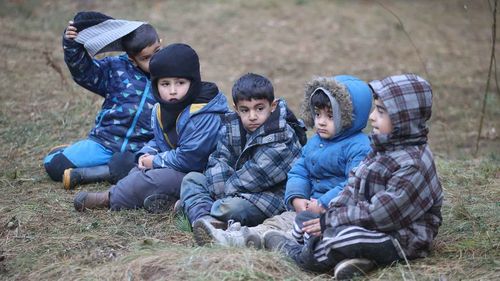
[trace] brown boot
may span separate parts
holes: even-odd
[[[80,192],[75,196],[74,201],[74,206],[77,211],[82,212],[86,209],[98,209],[109,208],[109,192],[107,191],[105,192],[90,193],[88,192]]]

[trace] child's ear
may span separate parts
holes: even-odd
[[[232,104],[232,105],[236,113],[237,111],[238,113],[238,111],[237,107],[235,103]]]
[[[278,101],[276,98],[271,104],[271,110],[273,113],[276,108],[278,103]]]
[[[135,59],[129,56],[128,55],[128,59],[130,62],[131,63],[135,66],[137,67],[137,63],[136,63]]]
[[[159,40],[160,45],[162,43],[163,39],[161,37]]]

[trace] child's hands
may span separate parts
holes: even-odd
[[[302,229],[303,232],[310,234],[308,235],[316,236],[320,236],[321,234],[321,229],[320,218],[316,218],[305,222],[303,223],[304,227]]]
[[[297,213],[300,212],[304,211],[307,209],[307,205],[308,205],[310,201],[306,199],[302,198],[295,198],[292,200],[292,204],[294,208]]]
[[[73,26],[73,21],[69,21],[69,23],[66,29],[65,34],[65,38],[68,39],[72,39],[72,40],[76,38],[78,34],[76,27]]]
[[[141,169],[152,169],[153,167],[153,163],[154,155],[144,154],[140,156],[138,160],[138,168]]]
[[[326,210],[319,202],[319,201],[315,199],[311,199],[307,205],[306,208],[307,211],[310,211],[317,214],[321,214],[325,212]]]

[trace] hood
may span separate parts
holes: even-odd
[[[372,141],[376,145],[382,145],[386,144],[397,145],[417,145],[427,142],[428,128],[426,122],[431,117],[432,97],[432,92],[430,84],[422,78],[414,74],[404,74],[402,75],[391,76],[381,80],[375,80],[369,83],[373,91],[383,103],[387,110],[392,123],[393,129],[391,133],[384,135],[382,134],[372,135]]]
[[[301,107],[301,115],[308,127],[314,127],[314,115],[310,103],[310,99],[313,94],[318,88],[322,88],[327,95],[329,94],[337,101],[340,112],[340,122],[343,126],[336,133],[332,140],[339,140],[350,136],[363,130],[366,126],[372,103],[372,98],[371,91],[367,83],[354,76],[348,75],[339,75],[332,77],[317,77],[306,84],[305,89],[304,100]]]

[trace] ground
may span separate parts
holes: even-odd
[[[436,156],[439,174],[445,191],[444,220],[430,258],[399,264],[373,272],[366,279],[381,280],[491,280],[500,278],[500,143],[498,134],[500,115],[500,96],[494,74],[491,80],[477,154],[476,145],[491,56],[493,15],[488,1],[311,1],[307,0],[205,1],[99,1],[93,0],[63,1],[7,0],[0,2],[0,150],[0,275],[1,279],[43,279],[216,280],[275,280],[330,279],[302,271],[277,254],[246,249],[208,248],[195,247],[185,223],[168,215],[151,215],[142,211],[118,212],[94,211],[81,214],[73,210],[72,201],[76,191],[63,191],[61,184],[50,181],[43,169],[42,160],[50,147],[84,138],[92,125],[103,99],[79,87],[73,82],[63,61],[60,37],[68,21],[79,10],[98,10],[114,17],[148,21],[157,28],[165,44],[183,42],[190,44],[200,55],[203,80],[216,82],[229,99],[232,84],[242,73],[253,72],[268,76],[274,84],[277,96],[284,97],[297,112],[303,95],[303,84],[316,75],[352,74],[368,81],[403,72],[414,72],[427,79],[433,86],[434,103],[429,142]],[[105,190],[110,184],[103,183],[84,186],[81,190]]]

